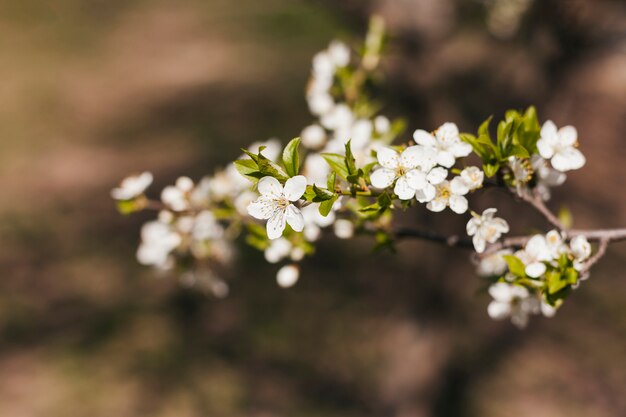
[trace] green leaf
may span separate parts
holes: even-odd
[[[347,168],[348,172],[348,175],[354,175],[357,173],[357,169],[355,163],[355,159],[352,152],[351,147],[351,140],[347,140],[349,141],[345,144],[345,164]]]
[[[328,177],[327,180],[327,186],[328,190],[333,191],[335,190],[336,178],[336,174],[335,172],[331,172]]]
[[[254,162],[258,163],[258,155],[246,149],[242,148],[241,149],[242,151],[251,158]],[[259,152],[260,154],[261,150],[259,150]]]
[[[526,276],[524,263],[517,257],[513,255],[503,255],[503,257],[507,263],[509,268],[510,272],[519,277],[524,277]]]
[[[271,176],[281,181],[286,181],[289,177],[282,167],[275,163],[259,153],[258,158],[258,166],[259,170],[263,176]]]
[[[134,200],[120,200],[116,201],[116,205],[118,212],[124,215],[128,215],[134,212],[141,210],[141,207],[138,206],[137,201],[133,199]]]
[[[515,145],[515,144],[510,147],[506,156],[506,157],[511,156],[515,156],[519,158],[523,158],[526,159],[530,158],[529,152],[522,146],[520,145]]]
[[[500,168],[499,163],[486,163],[488,164],[483,164],[483,172],[484,170],[486,176],[488,177],[492,177],[498,172],[499,168]]]
[[[335,194],[331,199],[321,202],[319,208],[319,212],[322,216],[326,217],[330,212],[331,211],[334,204],[338,198],[338,195]]]
[[[254,160],[250,159],[240,159],[242,160],[237,160],[233,162],[234,166],[240,174],[244,176],[256,178],[260,178],[264,176],[258,169],[258,165]]]
[[[393,201],[387,192],[384,192],[378,196],[376,200],[377,200],[377,202],[381,208],[386,208],[391,206]]]
[[[300,143],[300,138],[294,138],[287,144],[283,151],[282,158],[283,164],[288,175],[291,177],[298,175],[300,162],[299,158],[298,147]]]
[[[578,271],[575,269],[570,267],[566,269],[564,274],[563,276],[564,280],[567,284],[574,285],[577,283],[579,275]]]
[[[326,161],[334,172],[342,178],[346,180],[348,175],[349,175],[348,168],[345,161],[345,156],[337,154],[329,153],[322,153],[321,155]]]
[[[572,227],[573,223],[573,216],[570,210],[566,206],[562,206],[559,210],[558,215],[558,217],[564,228],[568,229]]]
[[[337,195],[335,193],[325,189],[320,188],[315,185],[313,185],[313,190],[315,194],[315,198],[312,200],[315,202],[319,202],[328,200],[332,198]]]
[[[568,284],[567,280],[561,279],[561,273],[553,270],[546,273],[546,279],[548,286],[548,294],[554,294],[565,288]]]
[[[478,131],[478,136],[484,135],[490,138],[489,130],[489,126],[491,121],[493,117],[493,115],[491,115],[479,126]]]

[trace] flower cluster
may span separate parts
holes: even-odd
[[[529,238],[524,247],[513,253],[509,250],[491,254],[480,261],[479,272],[483,275],[495,277],[497,281],[490,286],[489,293],[495,300],[489,305],[488,312],[493,319],[502,319],[510,316],[513,323],[521,327],[526,325],[529,315],[541,313],[545,316],[552,317],[569,291],[578,287],[580,281],[588,278],[586,263],[592,254],[591,245],[583,235],[577,235],[567,241],[560,232],[553,230],[544,235],[535,235]]]
[[[169,271],[182,270],[181,281],[184,285],[194,285],[221,297],[228,293],[228,286],[220,276],[235,256],[235,239],[244,234],[246,243],[263,252],[268,264],[281,264],[276,273],[278,286],[292,287],[299,280],[304,258],[313,254],[325,228],[333,231],[336,238],[348,239],[360,233],[376,236],[377,248],[394,246],[393,214],[416,207],[434,212],[450,211],[467,219],[467,238],[439,239],[451,244],[464,239],[465,246],[473,247],[479,260],[478,274],[492,280],[488,292],[494,298],[487,311],[494,320],[509,317],[516,326],[524,327],[532,314],[553,315],[571,289],[587,277],[592,247],[583,234],[571,236],[562,230],[526,238],[521,245],[502,236],[510,231],[507,220],[495,216],[498,209],[489,207],[480,214],[470,209],[473,194],[485,188],[501,186],[519,195],[533,194],[546,201],[552,188],[565,182],[565,172],[581,168],[586,160],[577,147],[577,131],[570,126],[559,129],[549,120],[540,126],[533,106],[522,112],[511,110],[498,124],[496,137],[492,138],[488,118],[474,134],[460,132],[456,123],[446,122],[433,131],[415,129],[411,141],[401,140],[406,122],[379,115],[379,105],[368,96],[368,87],[376,72],[383,38],[381,21],[375,18],[364,46],[352,49],[345,43],[336,40],[314,57],[306,97],[314,121],[284,147],[276,138],[250,145],[233,163],[196,183],[191,178],[181,177],[163,189],[158,200],[150,200],[145,193],[154,179],[149,172],[127,178],[111,192],[121,212],[130,213],[146,209],[158,210],[158,217],[142,227],[137,259],[142,264]]]

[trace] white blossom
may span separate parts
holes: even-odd
[[[298,281],[299,277],[299,270],[298,266],[294,264],[289,264],[291,265],[286,265],[281,268],[278,272],[276,277],[278,285],[283,288],[288,288],[294,285]]]
[[[591,256],[592,249],[590,244],[585,236],[579,235],[571,239],[570,244],[570,251],[574,258],[574,268],[579,271],[583,269],[585,261]]]
[[[145,191],[153,182],[153,175],[149,172],[140,173],[142,174],[127,177],[121,181],[120,186],[111,190],[111,197],[117,200],[130,200],[142,195]]]
[[[278,263],[283,259],[288,256],[292,249],[292,245],[290,241],[283,237],[279,238],[271,241],[269,246],[265,249],[264,254],[266,260],[270,263]]]
[[[374,119],[374,127],[377,133],[380,134],[384,134],[388,133],[391,127],[391,122],[386,116],[380,115]]]
[[[544,201],[548,201],[551,196],[551,188],[562,185],[566,179],[566,174],[560,171],[553,169],[546,160],[537,155],[533,155],[531,159],[531,166],[536,175],[536,189],[539,195]]]
[[[479,260],[477,270],[477,274],[484,277],[500,276],[506,272],[508,268],[508,265],[503,255],[511,255],[512,251],[507,249],[490,254],[484,257]]]
[[[348,239],[353,237],[354,233],[354,224],[350,220],[344,219],[337,219],[334,224],[334,232],[337,237],[341,239]]]
[[[141,243],[137,251],[137,258],[140,264],[154,266],[160,269],[170,269],[173,265],[172,259],[170,255],[172,251],[178,247],[182,243],[182,238],[174,229],[172,225],[158,221],[152,221],[143,225],[141,232]]]
[[[335,220],[335,215],[334,211],[335,207],[329,212],[327,216],[322,216],[319,212],[319,205],[315,204],[311,204],[301,209],[305,224],[304,227],[303,234],[306,240],[310,242],[316,241],[319,237],[321,233],[321,229],[330,226]],[[333,205],[338,207],[338,201]]]
[[[350,61],[350,50],[348,46],[344,43],[337,40],[333,40],[329,45],[328,50],[328,54],[334,66],[339,68],[344,67],[348,65]]]
[[[183,211],[189,209],[190,205],[189,197],[194,185],[191,179],[183,176],[178,178],[174,186],[167,186],[162,190],[161,197],[162,202],[174,211]]]
[[[258,191],[262,195],[248,206],[248,213],[253,217],[264,220],[268,220],[266,228],[269,239],[276,239],[280,237],[288,223],[295,232],[302,232],[304,225],[304,220],[302,214],[298,208],[291,203],[299,200],[305,192],[306,186],[306,178],[301,175],[297,175],[287,180],[284,187],[274,177],[264,177],[259,180],[258,185]]]
[[[484,179],[484,175],[483,171],[478,168],[479,167],[471,166],[467,167],[461,171],[460,176],[470,191],[480,188],[483,184]]]
[[[517,285],[499,282],[489,286],[489,294],[495,299],[488,305],[488,314],[492,319],[499,320],[510,317],[513,324],[521,328],[525,327],[528,321],[529,315],[539,313],[540,307],[540,302],[537,297],[529,293],[528,289]]]
[[[325,143],[327,138],[326,132],[319,124],[313,124],[306,127],[302,130],[301,135],[302,144],[306,147],[312,149],[318,149],[322,147]]]
[[[190,231],[193,238],[199,241],[221,239],[224,234],[224,229],[216,220],[214,214],[208,210],[202,210],[194,219],[192,227]]]
[[[577,130],[572,126],[566,126],[557,130],[556,124],[549,120],[544,123],[541,130],[540,138],[537,143],[537,147],[541,156],[546,159],[550,160],[552,165],[555,169],[563,172],[565,171],[578,169],[585,165],[586,160],[583,154],[576,148],[577,144]]]
[[[433,134],[421,129],[416,130],[413,135],[414,140],[421,145],[431,147],[437,152],[437,163],[442,166],[449,168],[453,166],[457,158],[468,156],[472,151],[471,145],[462,141],[456,124],[448,122],[438,128]]]
[[[332,97],[328,92],[323,92],[315,91],[307,94],[307,101],[310,111],[315,115],[321,116],[326,114],[330,112],[334,107],[335,103]]]
[[[436,191],[435,196],[427,205],[427,209],[428,209],[434,212],[440,212],[449,206],[451,210],[458,214],[461,214],[466,212],[468,208],[468,201],[464,196],[468,191],[468,187],[460,177],[456,177],[451,181],[444,180],[436,186]]]
[[[429,188],[430,184],[428,180],[428,175],[424,170],[430,170],[434,165],[434,153],[427,148],[420,146],[412,146],[405,149],[401,154],[391,148],[382,148],[378,151],[377,158],[381,167],[373,172],[370,177],[372,185],[377,188],[383,189],[389,187],[395,182],[394,193],[402,200],[408,200],[414,198],[417,190],[423,190]]]
[[[527,243],[523,250],[518,251],[514,254],[525,264],[525,271],[528,276],[535,278],[542,276],[546,271],[546,267],[545,262],[553,260],[553,252],[547,242],[545,237],[541,235],[533,235]]]
[[[469,221],[466,228],[469,236],[473,236],[472,240],[475,250],[479,253],[484,252],[487,243],[495,243],[503,233],[508,233],[509,229],[509,225],[504,219],[495,217],[494,216],[497,211],[494,207],[484,210],[481,216],[473,213],[473,217]]]

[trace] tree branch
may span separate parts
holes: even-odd
[[[566,228],[556,215],[546,206],[544,202],[541,198],[536,192],[528,190],[518,195],[524,201],[531,205],[545,217],[547,221],[558,229],[562,231],[566,229]]]

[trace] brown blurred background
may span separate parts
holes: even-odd
[[[0,416],[65,416],[357,417],[626,416],[626,244],[616,244],[554,319],[535,318],[525,332],[487,318],[484,283],[475,277],[466,253],[421,242],[402,243],[398,254],[370,254],[371,242],[363,237],[354,244],[323,239],[316,257],[305,263],[301,280],[292,290],[279,290],[274,280],[276,268],[265,263],[259,253],[244,247],[230,276],[231,296],[219,301],[137,265],[133,258],[144,214],[125,218],[117,214],[107,192],[127,173],[144,169],[154,171],[159,188],[184,173],[197,179],[237,156],[239,147],[274,136],[289,140],[311,121],[302,95],[312,55],[335,37],[356,41],[364,33],[368,14],[376,10],[386,18],[392,38],[386,62],[385,115],[408,117],[410,131],[418,127],[432,129],[448,119],[471,131],[490,114],[500,115],[507,108],[536,104],[542,118],[577,126],[588,164],[555,193],[550,206],[568,205],[578,227],[626,227],[626,5],[620,0],[539,0],[535,1],[389,0],[355,1],[255,0],[90,0],[0,0],[0,246]],[[473,203],[478,209],[497,203],[518,233],[548,227],[540,218],[497,192]],[[444,231],[463,229],[461,216],[431,214],[415,209],[402,219]],[[497,8],[510,1],[529,8],[512,12]]]

